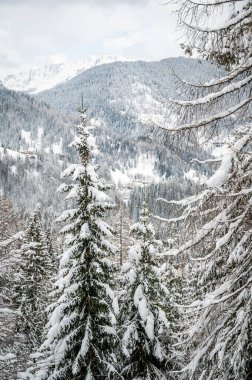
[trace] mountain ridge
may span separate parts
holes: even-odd
[[[71,79],[89,68],[104,64],[106,64],[121,60],[127,61],[127,59],[123,57],[106,55],[100,56],[91,55],[84,59],[72,62],[53,64],[38,67],[19,72],[15,74],[11,74],[6,76],[1,79],[2,83],[6,88],[31,94],[35,94],[42,91],[49,89],[60,83],[63,83]]]

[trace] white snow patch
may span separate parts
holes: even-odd
[[[38,138],[36,144],[36,149],[39,151],[43,150],[42,149],[43,144],[42,139],[44,132],[43,128],[41,127],[38,128],[37,136]]]
[[[11,168],[11,173],[14,175],[18,174],[17,173],[17,167],[14,165],[12,165]]]
[[[0,361],[6,361],[16,359],[16,355],[12,353],[8,353],[4,355],[0,355]]]
[[[165,115],[167,111],[162,102],[154,98],[151,88],[138,82],[132,84],[132,91],[133,97],[128,101],[128,105],[129,109],[133,110],[134,113],[141,122],[146,123],[155,123],[158,125],[163,125],[165,121]],[[123,114],[127,111],[122,111]]]
[[[148,315],[146,324],[145,329],[146,333],[148,337],[151,341],[154,339],[154,319],[152,315]]]
[[[80,234],[80,238],[85,239],[87,239],[90,235],[90,231],[88,223],[84,223],[81,227]]]
[[[31,145],[32,144],[31,133],[30,131],[21,130],[21,139],[22,139],[29,145]]]
[[[190,170],[184,173],[184,178],[193,182],[197,184],[201,184],[205,182],[207,179],[207,177],[196,172],[196,170],[192,169],[190,169]]]
[[[111,177],[113,182],[116,186],[116,188],[124,187],[128,186],[132,184],[132,180],[130,178],[127,174],[122,172],[121,170],[117,169],[113,170],[110,170]]]
[[[231,167],[232,167],[232,161],[237,151],[241,150],[242,148],[246,143],[248,139],[247,135],[234,142],[234,144],[231,140],[228,146],[228,143],[221,147],[222,157],[221,165],[220,166],[216,171],[212,177],[206,181],[206,184],[210,187],[217,187],[223,185],[226,181],[229,175]],[[217,153],[215,150],[215,155],[220,154],[220,150],[218,151],[217,149]]]
[[[146,180],[151,180],[154,182],[159,182],[160,178],[158,174],[155,169],[155,167],[156,157],[155,157],[151,155],[144,154],[140,154],[138,157],[137,161],[136,166],[135,168],[131,168],[128,172],[130,176],[135,177],[139,175],[140,176],[144,176]]]
[[[6,149],[2,147],[0,147],[0,159],[7,155],[8,156],[13,159],[17,161],[19,159],[25,160],[26,156],[25,154],[9,149]]]
[[[148,311],[146,298],[143,295],[142,298],[139,302],[138,305],[138,310],[142,320],[145,321],[146,321],[146,320],[148,316]]]
[[[60,141],[61,142],[57,143],[52,144],[52,150],[54,154],[62,154],[62,138],[60,138]]]
[[[133,185],[142,185],[143,180],[150,182],[154,182],[156,183],[160,182],[161,178],[155,168],[155,164],[157,160],[156,156],[145,154],[139,154],[135,163],[134,166],[128,168],[123,171],[118,169],[110,170],[111,177],[113,182],[117,188],[128,187],[133,187]]]

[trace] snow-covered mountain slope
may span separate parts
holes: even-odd
[[[205,158],[205,152],[196,151],[190,140],[176,142],[167,139],[154,128],[153,122],[160,125],[167,122],[176,123],[176,114],[170,118],[166,98],[182,95],[173,75],[173,68],[182,77],[190,81],[205,81],[217,75],[218,69],[206,62],[200,63],[191,59],[175,58],[156,62],[116,62],[90,68],[76,77],[49,90],[38,94],[33,98],[27,94],[10,90],[0,85],[0,144],[3,148],[0,153],[0,189],[19,207],[32,210],[38,201],[46,212],[59,210],[60,204],[56,190],[60,180],[60,172],[67,162],[78,160],[69,146],[74,134],[74,126],[79,120],[76,110],[80,103],[82,93],[89,108],[89,115],[93,120],[100,152],[98,163],[107,181],[115,183],[116,187],[124,186],[129,190],[144,179],[153,184],[153,199],[159,196],[160,185],[165,186],[162,191],[167,193],[167,185],[171,189],[170,193],[173,198],[183,193],[187,186],[184,180],[184,173],[188,172],[191,158]]]
[[[151,156],[154,168],[158,170],[159,177],[167,177],[171,175],[181,175],[185,168],[186,163],[197,154],[190,143],[185,147],[183,143],[176,145],[172,141],[166,142],[164,137],[158,134],[155,125],[165,126],[170,123],[176,123],[176,114],[171,115],[167,102],[167,98],[175,98],[183,96],[181,88],[176,81],[174,71],[181,77],[190,82],[203,82],[218,75],[218,69],[209,63],[180,57],[182,58],[172,58],[154,62],[137,61],[133,62],[116,62],[106,65],[97,66],[85,71],[76,77],[47,91],[37,94],[36,98],[49,104],[54,108],[69,115],[77,115],[76,111],[79,106],[82,94],[89,110],[90,116],[100,120],[100,127],[97,131],[99,138],[99,144],[102,152],[106,158],[107,165],[114,171],[122,166],[125,170],[139,166],[139,155],[147,153]]]
[[[3,86],[0,86],[0,144],[4,147],[17,151],[26,150],[33,150],[42,153],[48,148],[52,151],[54,144],[56,150],[56,145],[60,143],[60,135],[63,134],[65,136],[70,135],[68,139],[71,138],[71,133],[69,133],[69,125],[73,125],[76,119],[72,117],[63,115],[43,102],[37,100],[26,94],[9,90]],[[63,151],[68,143],[67,141],[63,143]]]
[[[127,60],[125,58],[117,56],[89,56],[85,59],[70,63],[64,63],[47,65],[45,66],[32,69],[5,77],[0,79],[4,86],[15,91],[20,91],[33,94],[49,89],[60,83],[63,83],[73,78],[84,71],[92,67],[117,61]]]
[[[60,197],[55,193],[60,180],[60,173],[65,164],[71,157],[62,155],[63,151],[67,152],[66,148],[73,137],[68,127],[77,121],[72,118],[64,116],[47,105],[36,100],[25,94],[6,89],[4,86],[0,86],[0,194],[3,194],[12,200],[13,204],[26,212],[32,211],[37,207],[38,203],[43,206],[46,213],[54,212],[58,207]],[[60,134],[68,137],[64,141],[60,140]]]
[[[4,196],[10,199],[15,206],[17,208],[25,213],[33,212],[38,207],[42,207],[44,213],[53,217],[62,207],[61,196],[55,191],[60,183],[60,172],[67,165],[56,156],[48,155],[41,155],[29,150],[17,151],[0,147],[0,196]]]
[[[219,75],[219,71],[216,66],[204,61],[179,57],[180,58],[170,58],[159,61],[148,62],[144,61],[124,62],[116,62],[106,65],[100,65],[89,69],[74,78],[51,89],[37,94],[37,98],[46,102],[55,108],[71,114],[76,113],[82,93],[87,104],[96,117],[100,114],[116,113],[118,117],[124,118],[135,117],[139,123],[147,124],[153,121],[160,123],[167,121],[167,98],[175,98],[183,96],[181,86],[179,86],[174,73],[180,77],[192,83],[200,83]],[[114,118],[109,122],[115,122]]]

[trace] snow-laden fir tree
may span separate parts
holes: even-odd
[[[180,256],[187,253],[198,273],[197,286],[197,298],[189,305],[185,306],[184,311],[192,315],[188,336],[190,361],[185,369],[185,379],[206,380],[248,380],[252,378],[252,258],[251,252],[252,242],[252,197],[252,158],[251,151],[252,145],[251,126],[240,128],[223,157],[219,168],[207,183],[208,187],[199,194],[177,202],[184,210],[183,215],[178,217],[178,222],[185,219],[191,220],[196,227],[195,231],[173,254]]]
[[[131,227],[131,232],[135,240],[135,244],[130,248],[128,262],[124,264],[121,275],[122,283],[120,323],[122,330],[122,349],[124,358],[121,373],[124,379],[133,380],[153,380],[168,379],[167,375],[168,371],[175,367],[174,362],[174,352],[172,346],[172,336],[174,328],[175,318],[175,313],[168,291],[162,282],[160,268],[158,264],[158,254],[160,251],[160,241],[155,240],[155,233],[153,225],[149,221],[149,210],[144,202],[141,212],[140,221]]]
[[[14,287],[18,277],[17,271],[20,264],[20,256],[16,253],[18,249],[22,235],[23,222],[21,218],[21,213],[15,211],[10,200],[0,194],[0,351],[0,379],[12,379],[16,378],[17,369],[23,368],[24,359],[23,354],[22,338],[16,331],[17,318],[18,318],[14,296],[15,292]]]
[[[110,241],[112,234],[112,229],[103,219],[107,211],[112,207],[111,200],[104,192],[108,188],[99,177],[97,171],[97,166],[92,163],[93,156],[97,151],[94,138],[91,133],[92,126],[88,126],[85,111],[80,109],[81,124],[76,127],[77,135],[76,139],[72,144],[80,155],[81,164],[71,164],[63,173],[63,177],[72,177],[75,183],[61,185],[59,191],[68,193],[66,198],[76,202],[76,208],[67,210],[58,218],[59,222],[68,221],[67,225],[60,232],[65,235],[65,250],[61,258],[59,276],[55,284],[55,296],[58,300],[50,306],[50,316],[47,328],[47,335],[41,350],[44,356],[35,375],[35,379],[60,380],[74,380],[109,379],[115,376],[115,356],[113,352],[116,340],[115,321],[112,305],[113,293],[111,289],[113,278],[113,266],[108,257],[115,253],[116,248]]]
[[[42,228],[39,212],[35,212],[29,221],[28,226],[24,234],[19,252],[21,258],[20,262],[19,279],[17,287],[16,302],[20,305],[19,308],[21,316],[20,323],[20,330],[24,332],[26,336],[28,345],[31,349],[39,346],[42,342],[42,336],[46,321],[46,314],[45,309],[47,305],[50,275],[52,270],[51,265],[51,260],[47,249],[47,245],[44,232]]]

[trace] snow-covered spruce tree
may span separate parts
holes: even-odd
[[[47,245],[44,232],[41,225],[40,215],[37,211],[30,219],[22,240],[22,244],[19,251],[20,259],[19,279],[16,289],[17,291],[15,297],[18,304],[21,316],[20,325],[20,330],[24,332],[26,336],[28,345],[30,349],[38,347],[42,342],[42,336],[46,321],[46,314],[45,309],[47,305],[49,284],[51,268],[51,262],[48,254]]]
[[[116,252],[116,247],[108,241],[112,236],[112,228],[102,220],[105,214],[112,206],[110,199],[104,192],[108,188],[98,176],[96,166],[92,164],[93,155],[97,150],[94,138],[90,132],[92,127],[87,125],[85,110],[80,110],[81,123],[76,127],[77,137],[72,146],[76,148],[80,156],[81,164],[71,164],[63,173],[63,177],[71,177],[77,183],[71,184],[61,184],[59,191],[68,193],[66,199],[75,200],[78,206],[74,209],[66,210],[57,220],[61,222],[66,221],[71,222],[62,229],[61,233],[65,235],[65,249],[60,262],[59,277],[55,284],[56,302],[51,305],[47,336],[41,350],[44,356],[35,375],[35,379],[59,380],[96,379],[109,379],[115,376],[115,360],[114,349],[116,340],[115,323],[115,318],[112,307],[113,294],[111,288],[112,282],[113,266],[108,257]]]
[[[16,378],[17,369],[22,368],[23,361],[22,352],[22,340],[18,334],[15,334],[17,319],[17,314],[16,305],[14,301],[14,287],[18,277],[17,273],[20,262],[20,257],[15,253],[18,249],[22,235],[23,221],[20,214],[14,210],[12,203],[8,199],[3,196],[0,196],[0,379],[12,379]]]
[[[193,348],[190,357],[190,361],[185,370],[185,379],[206,380],[249,380],[252,376],[252,259],[251,251],[252,245],[252,200],[251,196],[252,188],[252,158],[251,151],[252,145],[251,126],[240,128],[227,151],[218,170],[208,181],[208,187],[201,193],[176,203],[184,208],[184,214],[177,219],[191,221],[196,225],[195,234],[176,250],[172,253],[180,256],[187,253],[197,269],[198,275],[198,289],[201,289],[201,297],[185,307],[186,311],[195,315],[196,319],[192,317],[193,323],[187,334]]]
[[[124,378],[129,380],[138,379],[146,380],[171,379],[173,376],[167,377],[168,370],[175,369],[175,357],[172,345],[172,335],[174,331],[175,315],[170,296],[168,291],[162,282],[161,277],[160,269],[158,265],[158,252],[160,252],[160,242],[154,239],[155,232],[153,226],[149,222],[149,213],[145,202],[141,211],[140,221],[131,227],[131,232],[135,239],[135,244],[129,249],[129,258],[128,262],[124,264],[121,275],[122,283],[120,323],[122,330],[122,347],[124,360],[121,373]]]

